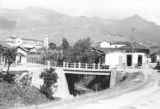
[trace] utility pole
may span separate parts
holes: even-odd
[[[131,28],[130,28],[132,36],[131,34],[131,42],[134,42],[135,41],[134,37],[135,29],[137,29],[133,27]]]
[[[134,42],[135,41],[134,36],[135,28],[133,26],[131,29],[130,27],[131,33],[131,39],[130,37],[131,42],[130,40],[132,47],[132,53],[134,51],[133,48],[135,47]]]

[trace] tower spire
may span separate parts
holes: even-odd
[[[48,35],[44,35],[43,40],[43,46],[47,48],[48,48],[49,44]]]

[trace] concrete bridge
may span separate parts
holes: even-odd
[[[94,64],[82,63],[69,63],[67,62],[57,63],[53,61],[48,61],[44,64],[43,65],[44,67],[40,70],[35,73],[39,73],[45,68],[55,68],[58,75],[58,79],[56,85],[58,87],[55,91],[54,96],[59,97],[65,99],[73,97],[73,96],[70,90],[70,86],[75,84],[68,78],[68,74],[69,76],[78,75],[90,75],[107,76],[108,79],[109,77],[109,81],[107,85],[110,87],[112,87],[116,84],[117,80],[117,71],[109,68],[110,67],[103,64],[98,64],[92,63]],[[34,77],[37,79],[34,82],[35,85],[38,82],[35,82],[40,80],[37,80],[39,76],[36,74]],[[41,64],[42,66],[42,63],[35,63],[40,65]],[[39,61],[34,61],[36,62],[31,62],[34,63]],[[41,81],[41,85],[43,82],[44,81]]]
[[[110,80],[109,81],[109,87],[113,87],[116,83],[116,73],[117,71],[109,69],[107,66],[99,64],[94,64],[78,63],[65,63],[65,62],[59,67],[58,67],[54,65],[49,62],[48,61],[48,65],[47,63],[48,68],[55,68],[58,75],[57,85],[58,87],[56,91],[55,92],[54,96],[62,98],[69,98],[73,97],[73,96],[70,90],[70,86],[75,84],[73,82],[73,81],[67,78],[68,73],[70,75],[94,75],[98,76],[96,75],[103,76],[108,76]]]

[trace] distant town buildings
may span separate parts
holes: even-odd
[[[30,49],[28,50],[35,48],[39,49],[40,48],[44,47],[48,48],[48,42],[49,44],[48,40],[48,36],[45,35],[42,40],[32,39],[25,38],[18,36],[12,36],[8,38],[7,38],[6,42],[9,46],[16,47],[20,46],[21,47],[26,49]]]
[[[24,38],[20,36],[12,36],[6,39],[6,44],[4,44],[11,47],[15,47],[17,50],[17,55],[15,61],[17,65],[26,64],[27,62],[28,56],[32,55],[30,54],[35,55],[39,54],[38,53],[38,51],[39,49],[45,47],[43,48],[48,48],[49,46],[48,36],[46,35],[41,39],[43,40],[36,39],[32,39]]]

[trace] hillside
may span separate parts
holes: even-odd
[[[160,40],[159,34],[160,32],[160,27],[155,24],[151,22],[149,22],[136,15],[122,20],[103,19],[99,17],[94,17],[90,18],[85,16],[74,17],[65,15],[60,13],[58,13],[52,10],[36,7],[29,7],[29,8],[13,10],[7,9],[1,9],[0,12],[0,34],[1,40],[5,40],[6,38],[7,37],[13,34],[18,34],[24,36],[22,37],[40,39],[45,34],[49,35],[50,42],[51,41],[57,43],[61,43],[61,38],[66,37],[71,43],[81,38],[90,37],[96,42],[101,41],[108,39],[120,40],[130,40],[132,35],[130,28],[136,28],[134,34],[134,38],[135,40],[139,40],[146,43],[148,45],[155,45],[154,41],[155,42],[160,45],[159,39]],[[117,36],[113,37],[113,36],[106,35],[109,33],[117,34],[121,34],[121,37]]]
[[[147,44],[147,45],[151,45],[160,44],[160,39],[159,35],[160,31],[160,26],[159,26],[152,22],[147,21],[143,19],[137,15],[133,15],[135,16],[132,16],[123,20],[118,21],[113,23],[114,24],[108,25],[107,26],[107,30],[112,33],[113,32],[118,33],[123,35],[124,37],[125,38],[129,40],[139,40]],[[134,32],[130,29],[135,28],[135,31]]]

